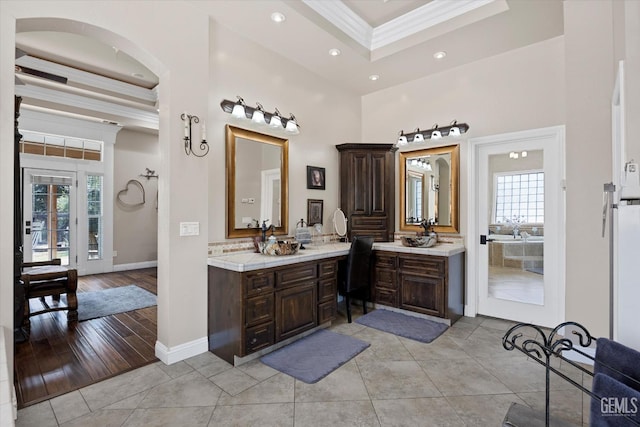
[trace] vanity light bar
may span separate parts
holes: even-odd
[[[280,129],[292,134],[298,134],[300,126],[292,113],[289,118],[283,117],[276,107],[273,113],[265,111],[263,107],[260,103],[256,103],[256,107],[251,107],[246,104],[242,97],[238,96],[236,102],[224,99],[220,104],[223,111],[230,114],[239,119],[244,119],[249,120],[258,125],[267,125],[272,128],[276,129]]]
[[[465,123],[458,124],[454,119],[449,126],[440,127],[436,124],[429,130],[422,131],[418,128],[413,132],[405,134],[401,129],[397,143],[398,146],[403,146],[412,143],[424,142],[426,140],[434,140],[449,136],[456,137],[468,131],[469,125]]]

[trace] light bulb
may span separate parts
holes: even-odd
[[[432,130],[431,137],[431,139],[438,139],[442,138],[442,135],[440,130],[438,130],[438,126],[436,124]]]
[[[451,127],[449,131],[449,136],[451,136],[455,137],[460,136],[460,129],[456,126],[452,127]]]
[[[294,115],[292,114],[291,113],[290,117],[287,122],[285,129],[286,131],[294,134],[298,134],[299,132],[298,126]]]
[[[265,118],[264,115],[264,110],[261,104],[257,102],[257,107],[254,111],[252,117],[252,122],[253,122],[259,125],[263,125],[266,124]]]
[[[523,151],[522,150],[521,155],[524,159],[525,156],[526,158],[528,154],[527,151]]]
[[[413,142],[424,142],[424,135],[421,133],[416,133],[414,136]]]
[[[245,113],[245,109],[243,105],[239,103],[236,103],[233,108],[232,112],[232,116],[238,118],[246,118]]]

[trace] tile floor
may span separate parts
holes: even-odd
[[[489,266],[489,277],[488,290],[489,296],[500,299],[539,305],[544,305],[544,275],[514,268],[494,266]]]
[[[517,351],[510,352],[502,349],[501,338],[512,323],[492,318],[462,318],[431,344],[423,344],[353,323],[348,325],[341,316],[330,329],[337,332],[354,336],[371,343],[369,348],[316,384],[305,384],[262,364],[257,360],[235,368],[208,352],[170,366],[159,362],[18,411],[18,427],[79,426],[190,426],[425,426],[499,426],[512,401],[544,410],[544,368]],[[551,388],[552,415],[579,425],[588,425],[588,397],[562,380],[552,377]],[[579,382],[590,384],[576,368],[560,366],[566,373]]]

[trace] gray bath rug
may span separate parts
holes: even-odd
[[[421,342],[428,343],[434,340],[448,329],[448,325],[430,320],[382,309],[378,309],[372,312],[358,318],[356,322],[379,330]]]
[[[261,361],[265,364],[308,384],[312,384],[317,382],[370,346],[370,344],[355,338],[323,329],[262,357]]]

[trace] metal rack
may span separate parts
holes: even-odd
[[[551,358],[556,357],[592,377],[594,373],[572,360],[563,355],[563,351],[573,351],[590,360],[596,362],[594,357],[575,347],[574,342],[558,333],[565,328],[570,328],[572,334],[578,338],[580,347],[590,347],[596,340],[585,327],[575,322],[564,322],[557,326],[547,335],[541,327],[527,323],[519,323],[508,330],[502,339],[503,347],[509,351],[516,349],[529,357],[533,360],[545,367],[545,426],[550,426],[550,372],[554,373],[594,399],[600,400],[604,396],[598,396],[590,390],[579,384],[559,370],[551,366]],[[598,364],[632,381],[640,386],[640,382],[599,360]],[[536,332],[536,337],[542,337],[537,339],[527,338],[522,331],[529,328]],[[640,426],[638,422],[626,415],[620,414],[628,421],[628,425]]]

